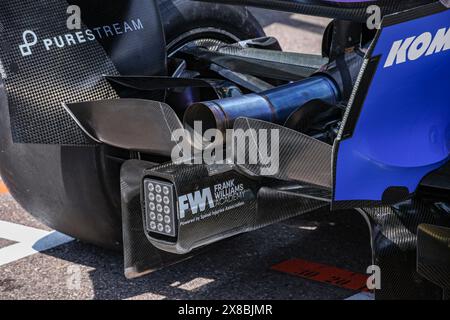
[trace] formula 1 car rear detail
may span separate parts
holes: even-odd
[[[11,0],[1,2],[0,10],[2,48],[0,55],[2,70],[0,143],[2,151],[0,158],[2,177],[12,195],[28,211],[54,229],[91,243],[111,248],[121,249],[122,231],[120,189],[118,185],[120,168],[124,161],[133,157],[128,151],[97,143],[84,134],[64,109],[63,104],[117,98],[121,95],[160,100],[165,90],[137,90],[124,85],[116,79],[121,75],[168,76],[184,70],[182,61],[167,58],[187,43],[208,38],[213,42],[228,43],[264,36],[262,29],[250,13],[241,8],[218,5],[206,5],[186,0],[133,1],[113,0],[106,5],[104,0],[69,1],[53,0],[44,2]],[[68,29],[68,5],[79,5],[83,24],[81,30]],[[218,97],[214,86],[204,90],[192,89],[192,96]],[[190,97],[188,90],[176,96],[182,101]]]
[[[189,30],[173,31],[165,19],[172,21],[171,1],[110,0],[111,10],[104,10],[100,1],[72,1],[52,0],[45,4],[16,0],[0,4],[1,39],[0,64],[2,75],[0,98],[2,119],[0,164],[3,178],[17,201],[33,214],[56,229],[86,241],[110,247],[123,247],[126,277],[133,278],[190,257],[225,239],[319,209],[350,209],[365,216],[371,230],[373,260],[383,271],[381,289],[375,291],[376,298],[443,298],[448,287],[449,252],[445,245],[450,225],[450,109],[448,89],[450,85],[450,13],[448,1],[419,0],[409,1],[351,1],[253,0],[189,1],[184,12],[192,17]],[[263,35],[260,27],[243,7],[211,4],[205,2],[255,6],[333,18],[324,35],[322,56],[282,52],[277,40]],[[79,5],[84,23],[80,30],[66,30],[67,5]],[[384,17],[378,31],[367,27],[368,5],[377,5]],[[208,19],[194,13],[193,8],[209,13]],[[235,25],[227,29],[222,27],[227,19]]]

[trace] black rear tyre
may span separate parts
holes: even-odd
[[[221,40],[228,43],[241,40],[261,37],[265,35],[264,31],[254,16],[245,7],[219,4],[198,2],[187,0],[158,0],[159,7],[163,21],[168,50],[170,52],[174,51],[179,46],[187,42],[201,38],[204,39],[210,37],[216,40]]]

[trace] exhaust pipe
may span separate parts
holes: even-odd
[[[284,125],[290,115],[308,102],[315,100],[322,100],[326,103],[333,105],[349,99],[364,60],[364,50],[357,49],[322,67],[316,74],[309,78],[265,91],[236,97],[211,101],[196,103],[190,106],[186,111],[184,117],[184,124],[186,128],[194,128],[194,121],[202,121],[202,130],[217,129],[225,133],[225,129],[232,129],[235,121],[239,117],[251,118],[277,124]]]
[[[273,123],[279,124],[283,124],[292,113],[300,107],[311,100],[320,99],[330,104],[336,104],[340,98],[340,94],[336,85],[331,79],[324,75],[317,75],[301,81],[282,86],[259,93],[255,93],[242,96],[197,103],[190,106],[187,110],[184,116],[184,125],[188,128],[194,128],[194,121],[201,121],[203,130],[213,129],[217,129],[225,133],[226,129],[232,128],[236,119],[240,117],[244,117],[262,120]]]

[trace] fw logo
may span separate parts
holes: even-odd
[[[186,195],[180,196],[178,201],[179,205],[179,218],[182,219],[186,217],[186,212],[190,209],[194,215],[200,212],[204,212],[206,210],[207,206],[211,209],[215,207],[212,192],[210,188],[205,188],[205,189],[198,191]]]

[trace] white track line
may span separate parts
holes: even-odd
[[[4,221],[0,221],[0,238],[2,238],[16,242],[30,242],[43,237],[47,236],[50,232],[42,230],[17,224],[9,222]]]
[[[0,221],[0,238],[6,239],[18,243],[0,249],[0,266],[13,262],[34,254],[40,252],[59,246],[74,240],[74,239],[61,233],[54,231],[46,231],[9,222],[4,221]]]
[[[362,292],[363,293],[359,293],[345,299],[346,300],[374,300],[374,295],[372,293],[368,293]]]

